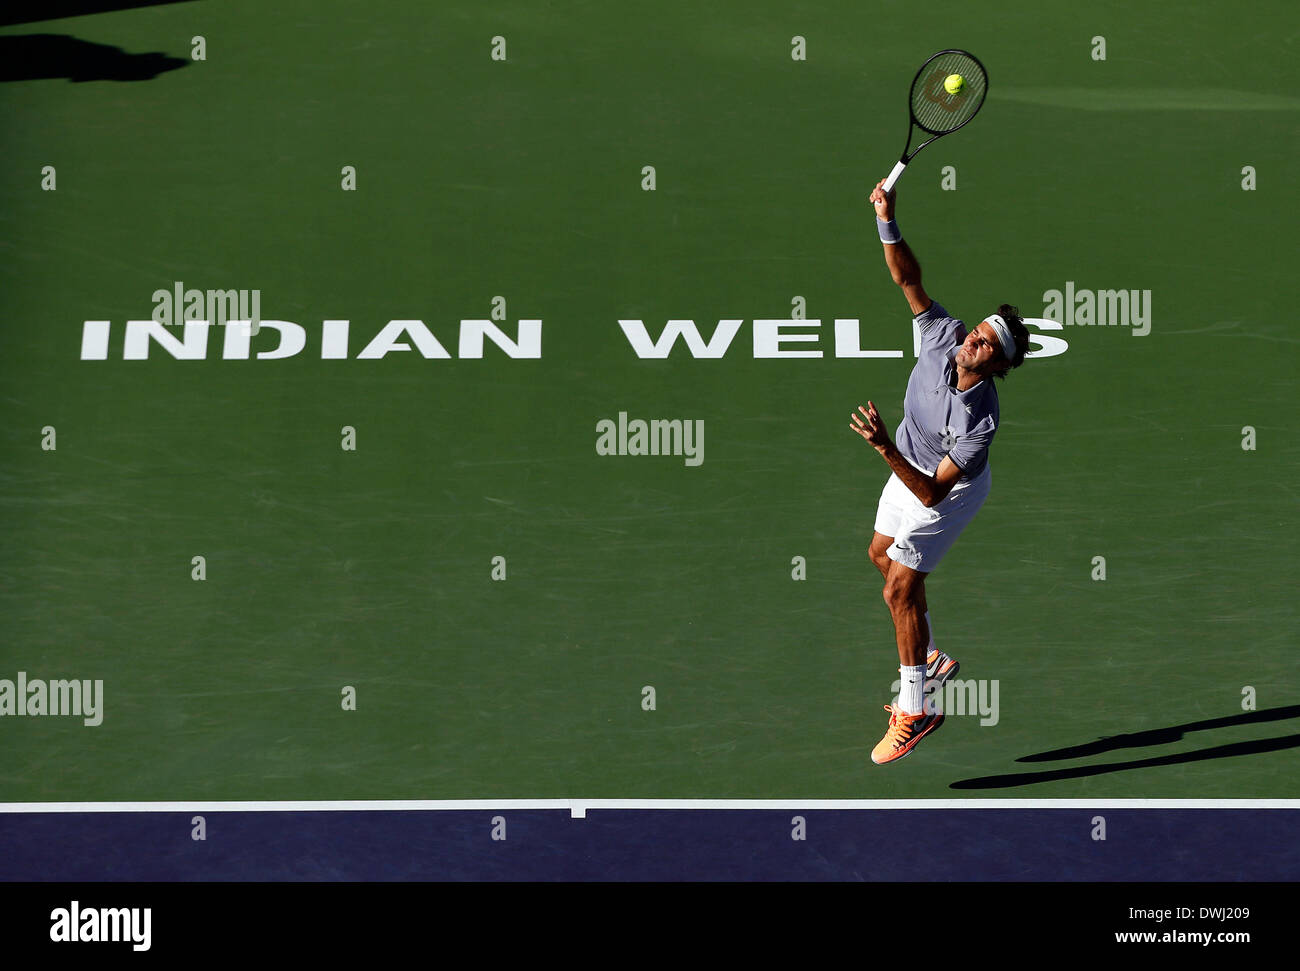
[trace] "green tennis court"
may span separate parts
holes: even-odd
[[[1290,5],[1150,4],[891,5],[483,3],[175,3],[3,26],[4,47],[0,371],[0,678],[103,680],[101,725],[55,716],[0,718],[0,801],[601,798],[901,798],[986,797],[1300,798],[1296,735],[1297,440],[1292,426],[1298,339],[1290,316],[1299,99]],[[1063,353],[1031,359],[1003,384],[990,501],[927,584],[937,643],[998,700],[997,718],[956,717],[901,765],[871,765],[897,669],[892,626],[866,549],[887,467],[847,426],[848,413],[871,397],[893,428],[914,357],[909,309],[886,271],[867,194],[904,147],[907,84],[925,56],[949,45],[977,52],[991,79],[980,117],[918,155],[899,184],[898,221],[924,267],[926,290],[971,326],[1005,300],[1042,319],[1056,290],[1077,295]],[[262,325],[241,359],[231,325],[201,329],[139,325],[175,287],[258,292],[261,318],[301,327]],[[696,465],[677,455],[599,455],[597,423],[632,419],[703,423]],[[672,320],[693,320],[703,342],[741,320],[722,356],[695,356],[682,337],[665,358],[640,357],[621,321],[641,321],[652,343]],[[1080,323],[1086,293],[1135,292],[1126,320]],[[1128,734],[1134,743],[1035,765],[1016,760]],[[90,321],[110,321],[101,359],[83,359]],[[856,345],[837,343],[835,320],[857,320]],[[821,356],[756,357],[774,332],[781,350]]]

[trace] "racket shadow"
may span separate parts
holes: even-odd
[[[1300,705],[1293,705],[1260,711],[1197,721],[1175,726],[1113,736],[1104,736],[1093,742],[1020,757],[1017,762],[1044,762],[1085,757],[1125,748],[1139,748],[1179,741],[1189,732],[1275,721],[1300,717]]]
[[[950,789],[1000,789],[1089,777],[1136,769],[1183,764],[1300,748],[1300,733],[1268,739],[1232,743],[1193,751],[1122,762],[980,777],[956,781],[949,784]]]

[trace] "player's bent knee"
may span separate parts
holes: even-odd
[[[904,574],[898,570],[893,570],[887,578],[883,590],[883,598],[892,611],[924,603],[925,598],[923,580],[915,574]]]
[[[906,604],[909,599],[905,585],[892,578],[886,580],[883,590],[883,598],[891,610],[897,610]]]

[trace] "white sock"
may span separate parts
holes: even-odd
[[[913,666],[901,665],[899,669],[900,673],[901,687],[899,698],[899,705],[904,714],[920,714],[923,709],[923,689],[926,671],[926,664]]]

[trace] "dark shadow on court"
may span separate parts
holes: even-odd
[[[28,23],[78,16],[182,2],[193,2],[193,0],[48,0],[47,0],[8,0],[0,14],[0,26]]]
[[[1193,722],[1176,726],[1114,736],[1105,736],[1093,742],[1021,757],[1016,762],[1043,762],[1085,757],[1124,748],[1139,748],[1179,741],[1188,732],[1269,722],[1300,717],[1300,705],[1288,706]]]
[[[1221,758],[1229,758],[1300,747],[1300,734],[1267,739],[1239,742],[1183,753],[1152,757],[1133,761],[973,778],[950,783],[949,789],[996,789],[1081,778],[1134,769],[1190,763]]]
[[[0,82],[62,78],[75,82],[83,82],[103,80],[130,81],[152,80],[162,73],[184,67],[191,62],[157,52],[130,54],[119,48],[55,34],[36,34],[18,36],[0,37]]]

